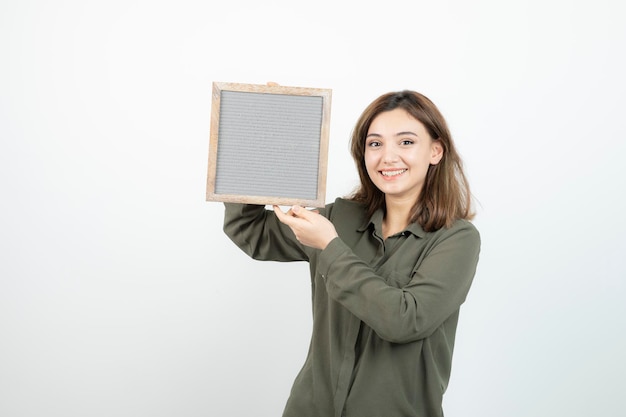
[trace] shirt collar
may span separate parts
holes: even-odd
[[[377,209],[373,214],[369,220],[365,220],[361,226],[357,230],[361,232],[367,230],[371,226],[381,234],[382,234],[382,223],[384,215],[382,209]],[[418,237],[423,238],[426,234],[422,227],[416,222],[412,222],[407,226],[405,230],[413,234]]]

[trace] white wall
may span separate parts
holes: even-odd
[[[460,321],[451,383],[445,401],[447,417],[621,416],[626,372],[625,242],[626,134],[624,119],[626,29],[618,1],[581,2],[541,0],[510,3],[493,0],[433,2],[361,1],[349,7],[338,1],[297,2],[289,1],[10,1],[0,3],[0,416],[279,416],[292,382],[306,354],[311,326],[309,283],[306,264],[257,263],[248,259],[221,233],[223,205],[204,201],[212,81],[266,83],[333,89],[327,201],[350,192],[357,176],[348,153],[348,137],[359,112],[380,93],[405,88],[421,91],[438,104],[450,123],[479,204],[476,222],[484,240],[478,273]]]

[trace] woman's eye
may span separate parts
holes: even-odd
[[[380,146],[380,142],[376,141],[372,141],[368,143],[368,146],[371,147],[378,147]]]
[[[402,140],[401,143],[403,145],[410,145],[414,143],[414,141],[410,139],[404,139],[406,140]]]

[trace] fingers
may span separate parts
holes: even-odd
[[[310,210],[298,205],[293,205],[289,211],[293,213],[293,217],[295,217],[311,221],[314,214],[319,214],[319,210],[316,209]]]
[[[274,205],[273,210],[279,221],[291,227],[293,227],[294,223],[293,221],[294,219],[294,215],[291,208],[286,213],[282,211],[282,209],[278,206]]]
[[[292,206],[286,213],[281,210],[279,206],[274,205],[273,209],[278,220],[290,228],[293,232],[297,240],[304,245],[319,249],[323,249],[327,246],[329,242],[337,236],[337,232],[331,222],[319,214],[319,210],[307,210],[306,208],[296,205]]]
[[[285,218],[289,216],[288,215],[282,211],[280,207],[276,205],[273,205],[273,210],[275,214],[281,222],[285,223]]]
[[[310,211],[301,206],[297,205],[292,206],[286,213],[282,211],[278,205],[273,205],[273,210],[281,222],[290,225],[295,224],[291,219],[297,218],[305,220],[310,220],[312,213],[319,214],[319,210],[315,209]]]

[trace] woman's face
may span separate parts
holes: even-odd
[[[365,141],[365,151],[364,155],[365,165],[369,176],[378,189],[385,193],[387,199],[407,200],[413,203],[418,197],[423,185],[429,165],[438,163],[444,154],[440,142],[432,139],[421,122],[414,118],[404,109],[398,108],[393,110],[381,113],[374,118],[369,128]]]

